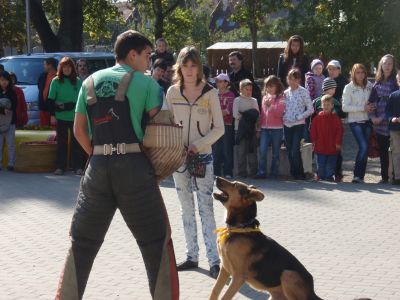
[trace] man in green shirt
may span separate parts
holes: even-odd
[[[56,299],[82,299],[92,265],[117,208],[120,212],[139,245],[146,267],[150,290],[153,299],[179,299],[179,285],[168,217],[153,169],[150,162],[138,145],[143,140],[142,117],[146,113],[150,118],[157,113],[161,105],[158,83],[143,74],[147,67],[152,48],[151,42],[139,32],[129,30],[118,36],[114,50],[117,62],[116,66],[94,73],[84,81],[77,102],[74,128],[75,136],[84,149],[91,157],[81,184],[70,232],[72,243],[57,291]]]

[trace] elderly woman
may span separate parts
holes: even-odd
[[[213,172],[212,144],[216,142],[224,133],[224,123],[217,91],[203,80],[202,66],[199,53],[194,47],[187,47],[182,49],[177,59],[175,76],[176,84],[170,87],[166,96],[169,108],[173,113],[175,122],[183,125],[184,129],[183,139],[188,149],[188,157],[194,157],[198,168],[205,170],[205,174],[199,176],[191,172],[191,167],[184,164],[173,176],[178,195],[180,201],[186,242],[186,260],[177,266],[179,271],[198,267],[199,251],[197,236],[197,227],[195,215],[194,192],[196,192],[207,256],[210,267],[210,275],[215,278],[219,275],[219,258],[216,245],[216,237],[213,232],[216,226],[214,216],[212,194],[214,177]]]

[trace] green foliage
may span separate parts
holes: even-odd
[[[368,65],[374,61],[375,66],[382,55],[389,53],[400,55],[400,36],[398,32],[398,23],[397,19],[400,14],[400,2],[396,0],[384,0],[380,1],[368,0],[338,0],[334,1],[326,0],[304,0],[290,12],[288,36],[295,32],[302,35],[307,43],[308,52],[313,56],[321,56],[328,59],[340,59],[346,70],[350,69],[353,63],[359,62]]]
[[[167,17],[165,22],[164,29],[164,36],[166,37],[171,48],[177,50],[182,48],[190,44],[191,40],[190,30],[193,26],[193,14],[191,10],[178,7],[171,15]]]
[[[119,13],[116,7],[112,5],[110,0],[84,0],[83,16],[84,18],[84,26],[83,30],[84,34],[87,38],[87,42],[107,44],[111,43],[115,30],[119,29],[123,23],[122,17]]]
[[[1,34],[0,43],[0,50],[6,46],[16,46],[21,51],[26,41],[25,32],[25,27],[24,10],[22,5],[20,1],[4,0],[0,0],[0,30]]]

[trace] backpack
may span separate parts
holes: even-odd
[[[11,124],[12,118],[12,113],[8,113],[8,114],[5,113],[5,109],[6,109],[10,110],[12,106],[11,107],[11,103],[10,99],[6,98],[0,98],[0,134],[6,133],[9,129]]]

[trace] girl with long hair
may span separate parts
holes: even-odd
[[[295,68],[299,70],[301,74],[301,85],[304,86],[305,82],[305,75],[309,70],[310,66],[308,56],[304,52],[304,41],[302,37],[298,35],[292,35],[289,39],[283,53],[280,55],[278,63],[277,74],[283,84],[287,87],[286,80],[287,76],[290,70]]]
[[[368,100],[370,96],[372,88],[372,83],[369,82],[367,78],[367,71],[365,66],[357,63],[352,66],[351,73],[351,82],[345,86],[343,93],[342,111],[349,113],[347,118],[350,128],[358,146],[358,150],[355,162],[352,183],[363,183],[368,159],[368,145],[372,129],[371,123],[368,118],[368,113],[372,112],[373,104],[368,104]]]
[[[224,133],[224,122],[217,91],[204,81],[201,61],[199,53],[194,47],[185,47],[179,53],[175,67],[175,84],[169,88],[166,97],[169,108],[174,116],[175,122],[183,125],[183,139],[188,151],[188,158],[185,164],[173,174],[175,185],[181,205],[181,209],[186,243],[186,260],[176,267],[180,271],[198,267],[199,249],[197,238],[197,228],[194,201],[194,192],[196,192],[207,256],[210,267],[210,276],[216,278],[219,273],[219,259],[214,231],[216,227],[214,215],[212,194],[214,181],[213,167],[212,146]],[[197,169],[203,170],[202,174],[191,172],[190,162],[196,162]]]
[[[390,94],[398,89],[396,78],[396,62],[394,56],[390,54],[385,54],[380,60],[374,84],[372,88],[369,100],[369,103],[374,105],[374,110],[368,114],[373,124],[373,128],[376,134],[379,148],[379,152],[381,168],[381,178],[380,183],[388,183],[389,177],[388,171],[389,167],[389,152],[388,152],[390,144],[389,131],[389,123],[386,112],[387,104]]]
[[[272,155],[270,171],[270,177],[276,179],[279,174],[279,160],[280,148],[283,137],[283,116],[285,109],[285,103],[284,88],[282,83],[279,78],[273,75],[269,75],[264,82],[264,96],[262,101],[260,117],[260,138],[259,161],[258,171],[256,177],[260,179],[267,177],[267,155],[270,142],[272,146]]]

